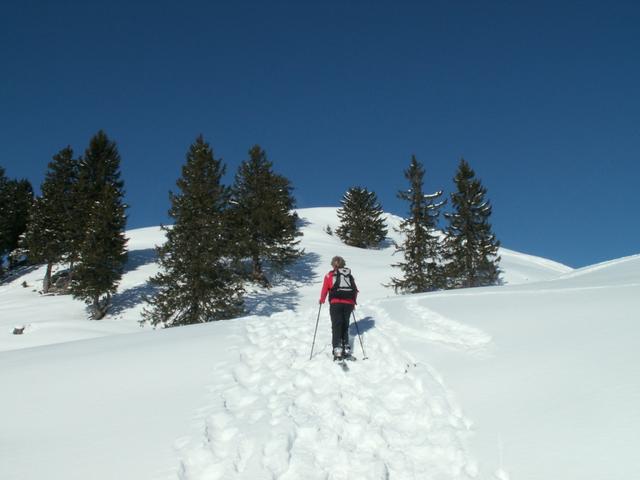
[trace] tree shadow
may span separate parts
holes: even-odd
[[[246,293],[244,297],[245,303],[245,309],[247,313],[267,316],[279,312],[296,309],[299,305],[300,297],[298,290],[301,286],[312,284],[316,282],[315,269],[320,263],[320,255],[313,253],[304,253],[297,261],[283,268],[268,271],[272,286],[268,289],[262,289]]]
[[[149,298],[153,297],[158,289],[155,286],[145,283],[117,293],[111,298],[111,304],[109,308],[108,315],[118,315],[129,309],[133,308],[145,302]]]
[[[296,226],[299,228],[306,227],[311,225],[311,222],[304,218],[298,216],[296,223]]]
[[[396,242],[389,237],[386,237],[385,239],[381,241],[377,248],[377,249],[382,250],[392,247],[396,247]]]
[[[133,271],[143,266],[157,261],[157,253],[155,248],[150,248],[148,249],[135,250],[127,252],[127,261],[124,267],[123,273]]]
[[[310,253],[304,252],[300,258],[291,264],[280,268],[268,268],[268,274],[272,280],[272,284],[275,286],[292,282],[295,282],[299,285],[307,285],[317,282],[317,278],[315,278],[315,268],[320,265],[320,256],[315,253]]]
[[[355,322],[351,322],[349,328],[349,332],[351,336],[356,336],[359,332],[360,334],[364,333],[369,330],[375,328],[375,320],[371,317],[365,317],[365,318],[357,320],[357,327]]]
[[[17,280],[26,275],[31,273],[43,265],[30,265],[16,268],[7,272],[2,276],[0,278],[0,285],[5,285]]]

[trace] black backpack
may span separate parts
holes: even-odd
[[[356,300],[357,288],[350,269],[345,267],[346,268],[341,268],[333,272],[334,277],[332,287],[329,293],[329,299]]]

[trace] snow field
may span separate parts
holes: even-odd
[[[127,232],[131,255],[110,316],[99,322],[87,321],[85,306],[72,298],[38,295],[44,268],[30,269],[17,279],[0,286],[0,410],[6,412],[0,432],[0,478],[25,480],[126,479],[176,480],[245,479],[391,479],[536,480],[543,477],[571,480],[624,480],[640,477],[640,461],[635,452],[640,397],[637,312],[640,295],[640,256],[633,256],[574,271],[555,262],[501,249],[506,286],[399,296],[386,286],[397,260],[391,240],[398,240],[396,232],[378,251],[347,247],[323,228],[337,225],[334,208],[300,210],[305,256],[288,270],[289,278],[275,276],[273,289],[250,288],[246,305],[250,316],[226,322],[155,331],[138,326],[144,295],[152,293],[147,279],[157,271],[154,246],[164,240],[158,227]],[[361,291],[356,315],[369,360],[364,360],[354,325],[350,331],[357,360],[345,372],[331,361],[328,305],[323,306],[313,360],[309,361],[321,281],[333,255],[345,256]],[[14,326],[27,325],[24,335],[12,335]]]
[[[253,317],[246,322],[247,343],[237,354],[238,360],[223,382],[211,387],[218,397],[217,405],[204,422],[201,438],[181,446],[180,480],[249,478],[256,479],[368,479],[475,479],[479,474],[477,465],[465,450],[466,439],[471,433],[471,422],[465,418],[438,376],[429,366],[416,364],[398,349],[397,339],[384,333],[367,321],[361,321],[362,335],[369,358],[348,363],[349,371],[345,372],[331,360],[331,348],[327,341],[329,326],[326,317],[322,317],[313,359],[309,360],[315,313],[309,309],[300,316],[288,311],[267,317]],[[362,353],[356,332],[352,325],[354,352]],[[380,308],[363,311],[380,314]]]

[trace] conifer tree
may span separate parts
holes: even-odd
[[[79,164],[76,202],[78,207],[77,213],[81,219],[81,235],[75,246],[79,263],[74,269],[71,290],[75,298],[84,299],[90,306],[93,319],[102,319],[109,309],[112,294],[117,290],[117,286],[121,278],[126,260],[126,239],[124,233],[126,222],[123,183],[120,177],[120,156],[115,142],[111,141],[103,131],[99,131],[92,139]]]
[[[0,268],[4,257],[8,254],[9,260],[9,269],[14,268],[18,259],[19,255],[11,255],[19,246],[21,238],[25,232],[33,201],[33,190],[29,181],[25,179],[20,180],[8,179],[4,176],[4,170],[0,174]]]
[[[458,288],[494,285],[500,283],[500,276],[498,250],[500,243],[492,232],[489,220],[492,211],[492,207],[486,197],[487,190],[475,176],[475,173],[464,159],[461,159],[454,181],[457,191],[451,194],[453,212],[445,215],[448,221],[446,236],[447,251],[446,255],[447,265],[447,274],[450,288]]]
[[[289,180],[273,171],[273,163],[268,160],[265,152],[260,146],[256,145],[249,150],[249,159],[242,162],[236,175],[233,190],[233,202],[232,221],[238,257],[251,259],[252,265],[251,279],[265,286],[270,286],[264,270],[264,262],[268,261],[275,267],[285,266],[301,256],[303,252],[297,248],[299,241],[295,239],[301,235],[297,226],[298,217],[294,210],[295,200],[292,194],[293,189]]]
[[[31,262],[46,263],[47,268],[43,282],[43,292],[47,293],[50,289],[52,264],[67,260],[72,256],[72,240],[77,234],[75,227],[77,215],[75,211],[76,203],[75,196],[78,171],[78,162],[73,157],[73,152],[70,147],[66,147],[53,156],[53,160],[49,164],[45,179],[41,186],[41,196],[35,200],[25,237],[25,244]]]
[[[377,248],[385,238],[388,232],[385,221],[383,217],[384,213],[375,193],[361,187],[351,187],[344,195],[337,213],[340,220],[340,225],[336,230],[337,236],[348,245],[363,248]]]
[[[446,284],[442,263],[443,252],[437,227],[441,208],[445,202],[437,202],[444,192],[440,191],[432,194],[424,194],[423,189],[425,172],[422,164],[416,160],[416,156],[412,156],[409,167],[404,174],[410,185],[409,190],[398,192],[398,198],[409,202],[409,215],[400,225],[398,231],[404,234],[405,239],[401,246],[396,245],[396,253],[401,252],[404,257],[404,262],[400,262],[391,266],[401,269],[403,276],[399,278],[393,277],[390,283],[396,292],[400,291],[404,293],[418,293],[432,291],[445,288]]]
[[[226,169],[221,160],[215,159],[211,147],[200,135],[189,149],[186,156],[186,162],[182,169],[182,176],[177,180],[178,194],[170,193],[171,207],[168,214],[175,222],[173,227],[162,227],[166,234],[166,243],[157,249],[161,271],[150,281],[158,290],[157,294],[148,300],[150,308],[144,310],[144,318],[155,326],[159,325],[167,327],[207,322],[232,318],[241,314],[243,309],[242,290],[240,280],[231,265],[230,233],[226,221],[230,195],[229,188],[220,183]]]
[[[4,255],[6,254],[8,233],[8,224],[7,220],[8,216],[8,207],[9,205],[7,188],[8,178],[6,177],[4,168],[0,165],[0,278],[4,273]]]

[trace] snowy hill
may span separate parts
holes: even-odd
[[[639,430],[640,378],[637,314],[640,285],[640,255],[577,270],[547,260],[501,249],[506,286],[397,297],[384,285],[393,272],[389,265],[397,261],[390,244],[376,251],[346,247],[323,229],[338,226],[334,208],[301,209],[306,255],[273,290],[253,289],[246,298],[250,316],[233,321],[156,331],[137,325],[149,276],[156,272],[153,247],[163,240],[158,227],[129,231],[130,261],[111,315],[98,323],[86,320],[84,305],[67,297],[42,297],[36,292],[44,272],[38,268],[0,288],[0,411],[5,412],[0,437],[0,478],[15,479],[282,479],[594,479],[640,478],[640,462],[635,455],[635,434]],[[345,373],[330,361],[328,308],[322,308],[314,358],[309,361],[321,278],[335,254],[344,256],[356,276],[361,293],[356,316],[368,359],[355,361]],[[25,335],[11,335],[14,326],[27,325]],[[353,324],[354,352],[363,357]],[[388,216],[391,226],[400,219]]]

